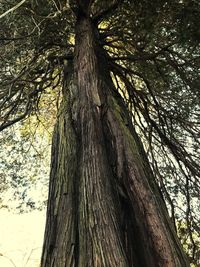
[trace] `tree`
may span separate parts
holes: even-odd
[[[4,17],[4,26],[0,39],[2,43],[1,48],[7,59],[2,60],[3,69],[1,76],[1,111],[2,123],[0,129],[4,129],[16,122],[27,117],[31,112],[36,112],[41,95],[50,87],[62,96],[52,141],[52,154],[46,227],[42,260],[42,267],[53,266],[167,266],[190,266],[175,232],[184,228],[190,261],[198,263],[198,218],[195,214],[199,192],[199,146],[199,55],[199,3],[195,1],[133,1],[81,1],[45,1],[41,2],[31,1],[22,5]],[[10,9],[5,1],[3,12]],[[187,206],[180,211],[180,202]],[[168,215],[166,204],[172,215]],[[11,21],[15,23],[10,30]],[[22,26],[25,21],[27,26]]]
[[[50,138],[48,138],[46,129],[44,129],[44,125],[32,116],[29,119],[2,132],[0,140],[1,151],[0,152],[0,163],[1,167],[0,174],[0,209],[5,208],[11,211],[23,213],[36,209],[40,210],[46,208],[48,186],[50,149]]]

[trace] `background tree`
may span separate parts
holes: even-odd
[[[49,113],[45,113],[45,121],[40,112],[39,119],[37,116],[33,115],[26,120],[10,127],[1,133],[0,142],[1,149],[0,154],[0,182],[1,186],[0,195],[0,207],[8,209],[9,211],[21,213],[31,211],[36,209],[43,210],[46,206],[48,187],[49,168],[52,127],[49,127],[49,122],[52,122],[52,118],[50,115],[51,121],[48,120]],[[53,111],[52,105],[51,110]]]
[[[3,17],[0,35],[1,48],[1,126],[1,130],[26,117],[33,112],[37,112],[41,96],[51,87],[57,96],[57,106],[61,95],[62,100],[54,132],[52,148],[52,159],[46,231],[42,261],[42,266],[189,266],[175,235],[175,228],[187,252],[191,262],[199,264],[199,98],[199,46],[200,32],[199,17],[200,9],[198,1],[109,1],[50,1],[45,0],[41,3],[37,1],[27,1],[13,12]],[[4,2],[1,6],[2,14],[17,4],[16,1]],[[171,217],[168,217],[163,200],[165,200]]]

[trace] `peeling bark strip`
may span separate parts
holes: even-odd
[[[45,237],[42,259],[42,267],[169,267],[185,267],[189,265],[170,223],[165,206],[154,182],[150,168],[139,139],[134,130],[122,99],[115,91],[104,56],[104,52],[98,44],[98,33],[92,22],[87,16],[87,11],[90,1],[84,6],[84,2],[80,1],[85,8],[83,12],[77,11],[76,1],[72,1],[77,14],[74,72],[64,88],[64,98],[56,126],[53,141],[50,184]]]

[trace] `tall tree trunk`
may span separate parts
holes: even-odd
[[[98,43],[98,32],[90,19],[82,13],[77,17],[76,30],[76,38],[74,68],[73,74],[68,76],[63,91],[64,96],[53,138],[50,183],[46,228],[42,259],[42,267],[141,267],[145,266],[180,267],[189,266],[168,216],[164,203],[157,188],[141,143],[133,127],[124,103],[120,96],[116,91],[110,75],[104,52]]]

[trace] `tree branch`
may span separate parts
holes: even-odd
[[[2,14],[0,15],[0,19],[4,17],[8,14],[14,11],[18,8],[23,4],[24,4],[26,0],[23,0],[16,5]]]
[[[93,16],[93,20],[97,23],[101,20],[112,11],[113,11],[117,8],[119,4],[123,2],[123,0],[122,1],[118,0],[114,0],[106,9],[104,9],[95,15]]]

